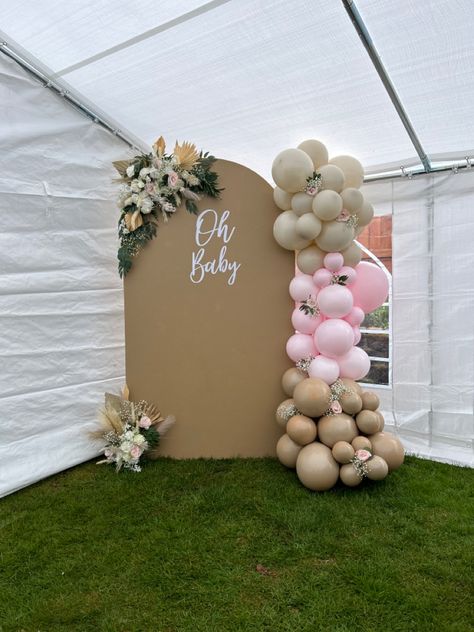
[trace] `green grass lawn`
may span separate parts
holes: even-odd
[[[0,501],[0,631],[165,631],[194,632],[271,630],[278,631],[463,631],[474,630],[472,590],[473,503],[474,471],[408,457],[406,464],[383,481],[352,490],[339,487],[327,493],[313,493],[300,486],[295,475],[273,460],[183,461],[159,460],[145,467],[141,475],[127,472],[116,475],[113,469],[89,463],[51,478]]]

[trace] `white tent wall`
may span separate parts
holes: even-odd
[[[437,460],[474,466],[474,318],[474,290],[473,281],[474,259],[474,170],[460,173],[420,176],[411,180],[401,179],[364,185],[364,193],[374,204],[379,214],[392,213],[393,231],[392,235],[393,265],[392,293],[392,387],[378,389],[390,428],[398,432],[408,450],[418,455]]]
[[[111,161],[128,155],[127,145],[66,104],[13,61],[0,54],[0,204],[2,223],[0,238],[0,325],[2,378],[0,382],[0,497],[44,477],[93,457],[97,452],[87,437],[87,425],[95,419],[104,391],[117,389],[124,381],[124,350],[122,286],[116,270],[116,232],[117,210],[114,203],[113,171]]]

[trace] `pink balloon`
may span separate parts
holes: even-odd
[[[360,329],[358,326],[354,326],[353,328],[354,336],[354,345],[356,345],[360,342],[361,338],[361,334]]]
[[[337,284],[330,285],[319,291],[317,302],[322,314],[331,318],[341,318],[347,315],[351,312],[353,305],[353,297],[351,291],[345,287]]]
[[[315,299],[317,292],[314,284],[311,275],[301,274],[294,277],[290,283],[289,288],[289,292],[291,297],[296,301],[305,301],[311,296]]]
[[[340,370],[340,377],[351,378],[349,379],[358,380],[366,376],[370,369],[370,360],[366,352],[359,347],[354,347],[345,355],[338,359]]]
[[[351,311],[345,318],[346,321],[353,326],[359,326],[363,321],[365,317],[365,313],[363,311],[360,307],[354,307]]]
[[[333,272],[337,272],[344,264],[344,259],[342,254],[337,252],[333,253],[329,253],[325,256],[323,261],[325,268]]]
[[[343,266],[338,272],[339,277],[340,276],[344,275],[348,277],[347,278],[346,285],[348,286],[352,285],[355,281],[357,277],[357,274],[354,268],[347,266]]]
[[[299,310],[299,305],[292,313],[291,321],[294,328],[297,332],[304,334],[313,334],[317,327],[322,321],[322,317],[319,315],[312,316],[310,315],[306,315],[303,311]]]
[[[389,290],[389,282],[387,277],[383,270],[377,266],[371,263],[363,261],[356,266],[357,277],[354,284],[350,287],[354,298],[354,305],[358,306],[366,313],[371,312],[379,307],[386,301]]]
[[[321,354],[333,358],[337,358],[348,353],[353,345],[354,339],[354,334],[351,326],[346,321],[339,319],[328,319],[319,325],[315,332],[314,337],[315,343]]]
[[[308,368],[308,373],[309,377],[322,379],[324,381],[329,385],[333,384],[339,378],[339,366],[336,360],[319,355],[311,362]]]
[[[328,286],[331,282],[332,278],[332,273],[325,268],[320,268],[315,272],[313,276],[313,280],[315,285],[320,288]]]
[[[298,333],[291,336],[288,340],[286,346],[286,351],[289,358],[295,362],[304,358],[311,356],[316,356],[317,354],[312,336],[304,334]]]

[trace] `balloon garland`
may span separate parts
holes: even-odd
[[[287,340],[286,353],[295,364],[282,376],[282,387],[288,398],[276,410],[276,421],[285,432],[279,440],[276,449],[280,462],[288,468],[294,468],[301,483],[310,489],[320,491],[328,490],[340,480],[349,487],[356,487],[366,478],[380,481],[404,462],[404,449],[398,438],[384,431],[384,419],[379,409],[379,398],[375,393],[364,391],[357,382],[368,374],[371,365],[367,353],[357,345],[361,340],[360,327],[366,314],[380,307],[387,298],[389,287],[386,275],[377,265],[361,261],[362,252],[354,240],[371,221],[374,211],[359,190],[364,178],[363,166],[352,156],[338,156],[329,160],[328,151],[321,141],[307,139],[295,149],[287,149],[278,154],[273,163],[272,174],[275,183],[274,202],[281,211],[274,224],[273,234],[280,247],[296,252],[297,273],[289,285],[289,292],[296,305],[291,317],[295,333]]]

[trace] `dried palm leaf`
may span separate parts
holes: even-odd
[[[114,432],[119,435],[123,433],[124,427],[119,412],[114,407],[107,403],[99,412],[98,421],[100,427],[96,430],[89,433],[92,439],[103,439],[105,434],[108,432]]]
[[[181,168],[185,170],[190,170],[195,165],[199,158],[199,153],[198,153],[194,144],[188,142],[184,142],[180,146],[176,140],[175,147],[173,153],[176,157]]]
[[[162,436],[167,433],[170,428],[172,427],[176,420],[175,416],[173,415],[168,415],[165,419],[156,426],[158,433]]]
[[[128,401],[130,392],[127,384],[125,383],[121,390],[121,395],[123,399]]]
[[[130,163],[130,161],[124,160],[118,160],[120,161],[115,161],[112,163],[115,168],[121,176],[123,178],[127,177],[126,170],[128,167]]]
[[[143,412],[151,421],[152,425],[159,424],[165,420],[161,413],[158,409],[154,404],[147,403],[143,408]]]
[[[159,157],[163,156],[164,152],[165,152],[166,144],[164,139],[161,135],[155,142],[152,146],[157,156]]]

